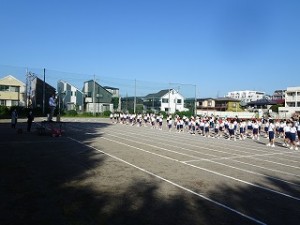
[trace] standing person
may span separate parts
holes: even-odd
[[[276,128],[274,124],[272,123],[274,122],[273,119],[270,119],[269,121],[268,130],[269,144],[268,142],[267,146],[275,147],[275,130]]]
[[[297,124],[297,134],[298,140],[296,144],[299,145],[300,143],[299,144],[300,140],[300,117]]]
[[[291,123],[290,134],[290,142],[291,146],[290,149],[298,150],[298,148],[296,142],[296,135],[297,131],[296,124],[293,120]]]
[[[52,117],[53,119],[55,109],[56,107],[55,94],[53,93],[49,99],[50,114],[49,115],[48,121],[51,121],[52,123]]]
[[[17,121],[18,117],[18,114],[16,109],[15,108],[12,112],[11,117],[11,126],[12,128],[16,128]]]
[[[210,137],[209,134],[210,128],[210,124],[208,120],[205,120],[204,123],[204,132],[203,136],[206,137]]]
[[[285,126],[284,129],[284,141],[283,146],[289,147],[290,141],[290,130],[291,126],[290,125],[290,121],[287,121]]]
[[[228,125],[228,129],[229,135],[227,140],[231,140],[232,137],[235,142],[236,140],[235,132],[235,128],[234,121],[232,120],[230,120]]]
[[[32,110],[30,110],[27,116],[27,131],[30,132],[31,130],[32,123],[34,119],[33,113]]]
[[[259,125],[257,120],[253,120],[252,123],[252,137],[253,141],[254,139],[259,140]]]
[[[240,130],[240,140],[245,140],[246,138],[245,134],[246,128],[246,122],[244,120],[240,120],[239,126]]]

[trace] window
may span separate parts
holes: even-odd
[[[295,107],[295,102],[287,102],[287,106],[290,107]]]
[[[2,106],[6,106],[6,100],[0,100],[0,105]]]
[[[182,104],[182,99],[177,99],[177,104]]]
[[[9,90],[9,86],[4,85],[0,85],[0,91],[8,91]]]
[[[17,86],[11,86],[10,88],[9,86],[9,91],[14,92],[19,92],[19,87]]]
[[[169,101],[170,100],[166,98],[162,98],[162,103],[168,103]]]
[[[13,105],[11,106],[18,106],[18,102],[19,104],[18,100],[12,100],[11,104]]]

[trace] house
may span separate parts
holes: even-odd
[[[269,109],[272,105],[276,105],[277,103],[276,101],[271,99],[264,98],[262,99],[261,99],[247,103],[247,106],[253,109]]]
[[[126,96],[128,97],[122,97],[120,101],[120,109],[122,112],[129,113],[134,113],[134,112],[138,113],[142,113],[144,110],[144,103],[143,98],[139,97],[135,97],[129,96],[131,97]]]
[[[113,98],[116,98],[114,97],[119,98],[120,97],[119,88],[112,87],[108,86],[103,86],[103,88],[104,88],[111,93]]]
[[[25,106],[25,101],[26,97],[25,93],[26,87],[24,83],[11,75],[8,75],[0,80],[0,105],[5,106],[11,107],[12,106]]]
[[[285,102],[285,96],[286,90],[275,90],[272,96],[271,97],[272,100],[274,101],[278,104],[284,104]]]
[[[180,112],[183,111],[187,111],[187,110],[184,106],[184,97],[177,90],[173,89],[166,89],[160,91],[156,93],[149,94],[143,98],[144,100],[144,106],[145,106],[147,110],[151,110],[157,112],[163,111],[164,112],[170,113],[174,113],[178,111]]]
[[[288,87],[285,93],[285,107],[279,107],[278,111],[279,115],[279,117],[284,118],[288,118],[292,117],[294,113],[300,114],[300,87]]]
[[[113,111],[112,97],[112,93],[111,93],[99,84],[94,80],[91,80],[84,82],[83,92],[85,96],[84,102],[85,106],[85,111],[88,112],[97,113],[107,111]]]
[[[52,94],[56,92],[56,89],[50,85],[39,78],[35,76],[29,83],[28,94],[27,99],[28,97],[28,107],[39,108],[44,108],[42,109],[48,108],[48,101]]]
[[[196,108],[197,106],[197,112],[198,110],[213,111],[232,111],[236,112],[241,111],[240,102],[240,100],[233,98],[226,97],[222,97],[220,98],[207,98],[197,99]]]
[[[74,110],[83,111],[84,107],[84,93],[74,86],[69,83],[62,80],[59,80],[57,84],[58,96],[60,104],[60,108],[63,110],[68,110],[66,111]]]

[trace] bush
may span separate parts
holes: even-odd
[[[104,117],[109,117],[111,113],[111,111],[107,110],[109,111],[104,111],[103,114]]]
[[[0,106],[0,117],[1,119],[8,118],[10,117],[9,110],[9,108],[5,106]]]
[[[183,112],[178,112],[174,113],[174,115],[178,115],[179,116],[182,118],[184,116],[189,117],[194,116],[194,112],[190,111],[187,111]]]
[[[65,115],[68,116],[74,117],[78,115],[77,111],[75,110],[68,110],[70,111],[66,111]]]

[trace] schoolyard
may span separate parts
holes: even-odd
[[[163,130],[112,123],[109,119],[92,118],[63,118],[63,135],[59,137],[52,137],[48,129],[44,135],[39,135],[35,128],[43,118],[37,118],[30,133],[26,132],[26,120],[19,120],[17,128],[23,128],[23,133],[18,134],[16,129],[11,129],[9,120],[0,120],[0,166],[1,184],[0,188],[1,202],[1,224],[134,224],[227,224],[298,224],[300,212],[300,152],[283,147],[280,139],[276,139],[276,148],[266,147],[267,139],[261,138],[259,142],[251,139],[232,141],[224,139],[207,138],[185,132],[178,133],[173,129],[170,133],[164,125]],[[54,123],[46,128],[58,125]]]

